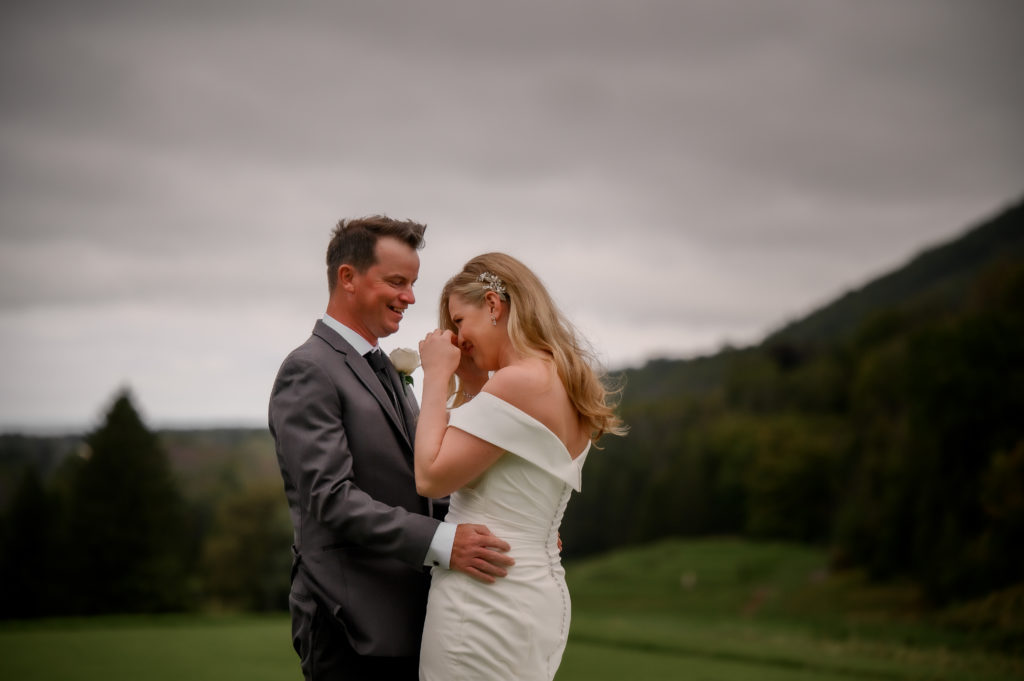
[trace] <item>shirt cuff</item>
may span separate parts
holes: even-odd
[[[442,522],[438,525],[424,559],[424,565],[450,569],[450,561],[454,543],[457,524]]]

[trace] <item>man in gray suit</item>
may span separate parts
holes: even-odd
[[[413,304],[424,225],[377,216],[338,223],[327,250],[327,268],[330,296],[325,316],[315,324],[311,337],[284,360],[270,395],[269,420],[294,528],[291,604],[293,641],[306,679],[416,679],[430,566],[450,567],[489,583],[506,574],[509,546],[480,525],[451,525],[440,521],[444,507],[416,494],[413,469],[413,444],[418,406],[390,362],[377,347],[378,339],[396,332],[408,306]]]

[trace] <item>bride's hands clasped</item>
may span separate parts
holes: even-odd
[[[437,329],[427,334],[419,344],[419,352],[424,375],[437,374],[441,379],[446,379],[456,372],[462,360],[462,352],[458,346],[456,338],[450,330]]]

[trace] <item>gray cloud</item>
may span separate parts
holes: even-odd
[[[1019,2],[781,0],[486,3],[446,0],[436,2],[7,3],[0,30],[0,366],[9,378],[0,390],[0,425],[78,424],[89,421],[116,385],[130,383],[151,416],[159,422],[260,422],[276,362],[305,335],[324,304],[323,247],[338,217],[383,212],[429,223],[418,304],[390,343],[412,345],[434,322],[434,296],[447,276],[473,254],[505,249],[535,267],[611,365],[637,364],[654,355],[682,356],[747,341],[903,261],[920,248],[949,237],[1017,197],[1024,185],[1024,94],[1019,86]]]

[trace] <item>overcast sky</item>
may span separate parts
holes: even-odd
[[[1023,5],[1017,0],[591,0],[343,2],[4,2],[0,17],[0,430],[93,427],[120,386],[129,386],[151,426],[264,424],[269,389],[283,355],[304,340],[327,303],[323,250],[338,218],[379,213],[428,223],[416,306],[384,347],[413,346],[435,324],[438,289],[468,258],[489,250],[509,251],[535,269],[611,368],[640,365],[650,357],[684,357],[757,341],[768,331],[903,263],[920,249],[947,240],[1024,195]]]

